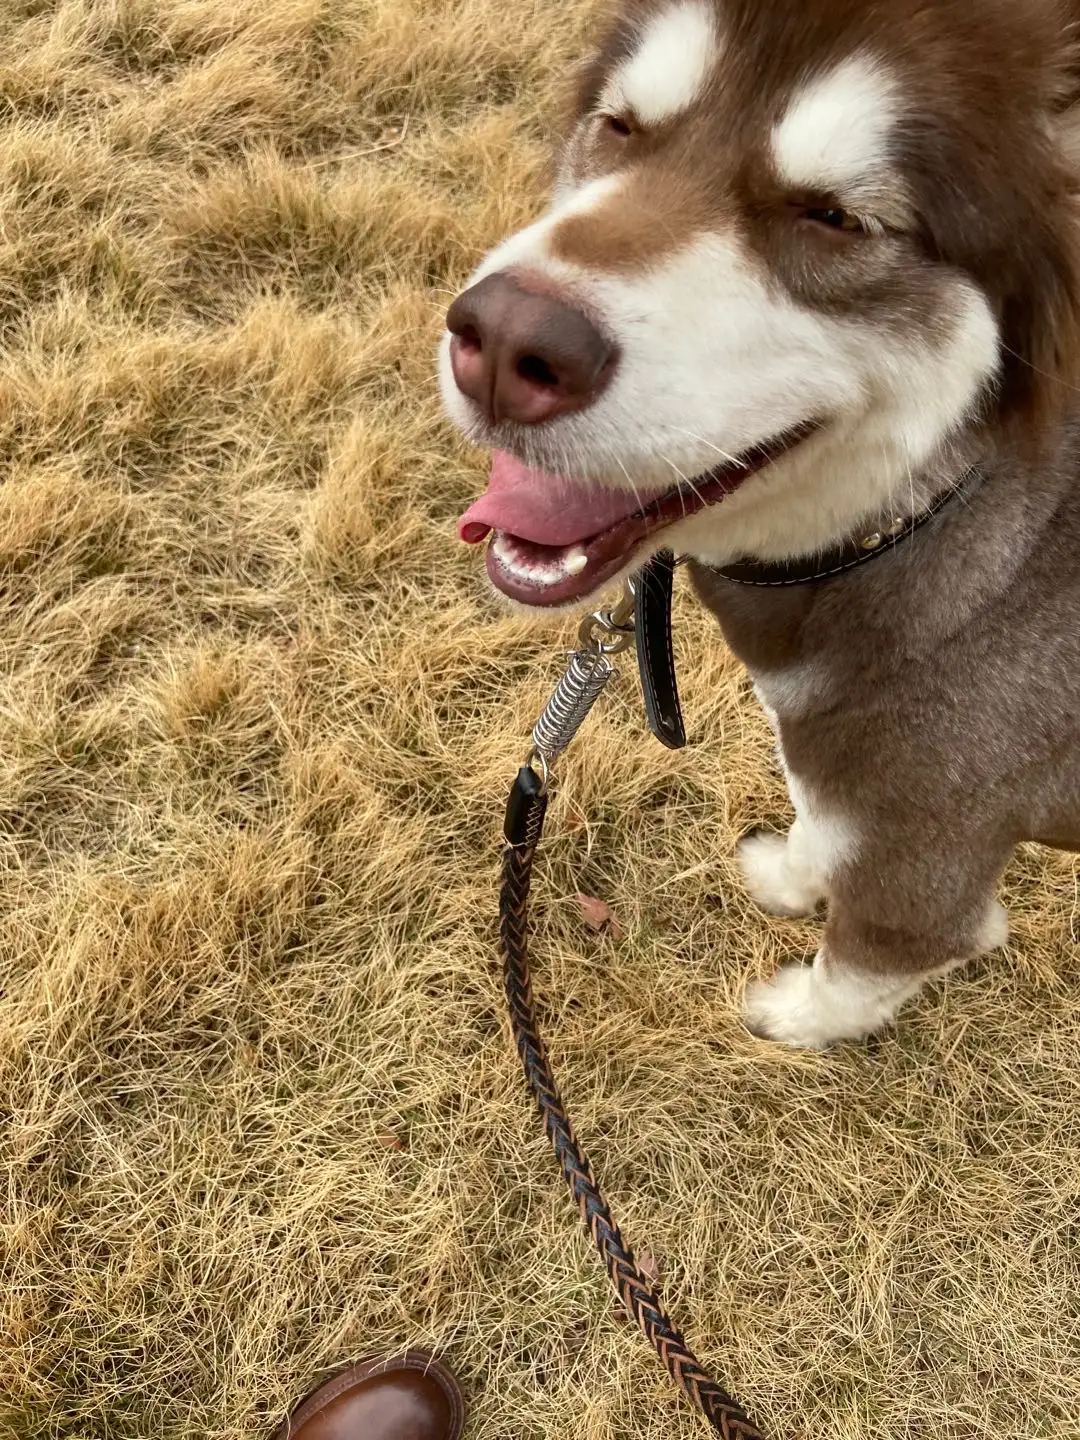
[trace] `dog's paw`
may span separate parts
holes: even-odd
[[[758,981],[750,984],[745,992],[743,1013],[746,1026],[756,1037],[777,1041],[801,1048],[825,1049],[836,1040],[815,1002],[812,966],[794,964],[782,968],[771,981]]]
[[[846,971],[825,970],[821,954],[812,965],[791,965],[783,967],[770,982],[753,982],[747,989],[744,1001],[744,1019],[748,1029],[759,1038],[770,1039],[796,1047],[822,1050],[839,1042],[865,1039],[890,1021],[907,998],[917,991],[920,981],[896,982]]]
[[[754,901],[766,912],[779,916],[796,917],[812,915],[824,897],[821,887],[799,872],[799,867],[792,864],[787,837],[767,832],[755,832],[738,841],[737,852],[747,888]]]

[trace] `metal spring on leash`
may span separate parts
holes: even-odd
[[[568,667],[548,704],[534,726],[532,737],[536,752],[548,765],[570,744],[614,673],[615,669],[605,654],[580,650],[571,655]]]
[[[548,767],[570,744],[616,670],[609,658],[627,648],[634,640],[633,618],[635,605],[635,588],[633,580],[627,580],[618,603],[611,609],[596,612],[582,620],[578,637],[581,648],[571,654],[567,670],[533,729],[533,749],[529,760],[541,760],[545,786],[548,779]]]

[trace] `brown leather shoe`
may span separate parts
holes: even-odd
[[[413,1350],[398,1355],[368,1359],[333,1377],[309,1395],[277,1431],[272,1440],[459,1440],[464,1422],[464,1405],[460,1389],[451,1372],[425,1352]]]

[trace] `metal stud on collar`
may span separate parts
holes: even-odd
[[[909,522],[901,517],[893,519],[889,525],[883,531],[875,532],[859,541],[860,550],[873,551],[879,549],[887,539],[896,539],[907,527]]]

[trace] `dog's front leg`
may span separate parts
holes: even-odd
[[[771,981],[751,983],[746,992],[744,1014],[747,1027],[760,1038],[776,1040],[796,1047],[823,1049],[844,1040],[862,1040],[888,1023],[934,972],[902,977],[876,974],[854,968],[822,947],[811,964],[794,964],[783,967]]]
[[[844,818],[822,807],[793,775],[787,773],[789,794],[796,811],[796,818],[786,835],[759,830],[744,837],[738,844],[737,852],[749,894],[766,913],[785,916],[811,915],[828,896],[830,875],[845,861],[853,846],[852,832]],[[783,765],[783,753],[778,747],[778,755]]]

